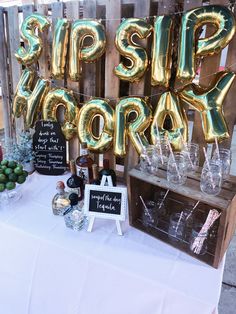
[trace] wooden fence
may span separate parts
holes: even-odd
[[[229,6],[236,16],[236,5],[234,0],[229,4],[229,0],[211,0],[207,2],[200,0],[191,1],[187,0],[165,0],[161,1],[153,0],[87,0],[82,3],[78,1],[41,4],[37,6],[27,5],[20,7],[15,6],[6,8],[0,8],[0,75],[4,108],[5,136],[14,136],[14,128],[22,128],[22,119],[14,119],[11,113],[13,96],[23,68],[17,61],[14,54],[20,44],[20,26],[24,18],[34,12],[39,12],[49,17],[52,22],[52,27],[47,34],[43,35],[44,47],[38,66],[39,73],[45,78],[50,78],[50,63],[52,47],[52,36],[55,23],[57,18],[65,17],[70,20],[75,20],[81,18],[93,18],[102,19],[106,29],[107,43],[105,55],[96,64],[83,64],[83,79],[79,82],[73,82],[66,78],[62,80],[54,80],[54,84],[65,87],[74,91],[78,102],[85,102],[92,96],[98,96],[112,99],[130,95],[153,96],[149,98],[154,111],[161,93],[166,89],[162,87],[151,87],[150,80],[150,68],[146,73],[143,79],[138,83],[128,83],[120,80],[113,73],[113,68],[120,62],[120,56],[114,44],[116,30],[122,18],[135,17],[150,17],[149,21],[153,24],[153,16],[173,13],[176,19],[181,18],[181,12],[207,4],[219,4]],[[213,79],[221,64],[222,53],[206,58],[202,61],[199,81],[201,85],[208,86],[209,82]],[[236,91],[236,82],[234,82],[224,103],[224,111],[231,135],[231,139],[220,144],[226,147],[230,147],[236,116],[236,111],[234,107]],[[124,160],[115,158],[111,150],[103,155],[109,158],[114,168],[116,163],[124,165],[124,173],[137,162],[138,157],[133,147],[129,145],[127,154]],[[199,113],[188,111],[189,117],[194,122],[192,139],[202,146],[206,145],[203,135]],[[225,67],[230,66],[230,71],[236,71],[236,35],[234,37],[227,49]],[[79,145],[77,137],[69,142],[69,153],[71,159],[79,155]],[[150,36],[145,43],[150,57],[152,36]],[[207,33],[211,28],[207,26]],[[175,44],[179,41],[176,37]],[[179,32],[175,31],[175,37]],[[110,101],[114,105],[115,101]],[[98,156],[94,156],[97,161]]]

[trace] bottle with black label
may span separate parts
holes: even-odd
[[[92,166],[93,178],[91,182],[91,184],[96,185],[100,185],[99,175],[98,170],[98,166],[97,164],[93,164]]]
[[[79,200],[79,201],[83,199],[84,195],[84,183],[83,178],[77,175],[76,165],[74,160],[72,160],[70,161],[70,165],[71,177],[67,180],[67,184],[70,193],[74,193],[78,194]]]
[[[113,186],[116,186],[116,174],[114,170],[112,169],[110,169],[109,163],[109,159],[104,159],[103,162],[103,168],[99,173],[99,179],[101,180],[103,175],[107,176],[111,176],[112,180]]]
[[[87,145],[87,143],[82,143],[81,146],[81,154],[76,160],[77,174],[83,178],[85,184],[91,182],[93,177],[92,169],[92,165],[94,162],[92,158],[90,156],[88,152]]]

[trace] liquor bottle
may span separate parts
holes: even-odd
[[[70,203],[69,198],[69,193],[65,191],[65,186],[63,182],[62,181],[58,181],[56,186],[57,192],[55,195],[52,200],[52,206],[53,214],[56,215],[63,215],[66,209]]]
[[[82,177],[84,181],[85,184],[91,182],[93,176],[92,171],[92,164],[94,163],[88,152],[87,145],[87,143],[82,143],[81,146],[81,155],[76,159],[76,163],[77,171],[78,175]]]
[[[82,229],[84,225],[85,219],[84,214],[82,209],[79,205],[79,201],[78,194],[76,193],[71,193],[69,197],[70,203],[70,205],[64,213],[64,217],[65,223],[67,227],[77,231]]]
[[[99,179],[101,180],[104,174],[106,176],[111,176],[112,180],[113,186],[116,186],[116,174],[114,170],[110,169],[109,162],[109,160],[108,159],[104,159],[103,162],[103,168],[99,173]]]
[[[98,166],[97,164],[93,164],[92,167],[93,178],[91,182],[91,184],[96,185],[100,185],[99,175],[98,170]]]
[[[83,177],[78,176],[77,173],[75,162],[76,161],[72,160],[70,161],[70,165],[71,177],[67,180],[67,184],[70,193],[74,193],[78,194],[79,201],[80,200],[82,200],[84,196],[84,182],[82,178]]]

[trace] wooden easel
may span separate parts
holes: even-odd
[[[103,175],[100,186],[108,186],[113,187],[112,179],[111,176],[107,176]],[[95,216],[91,216],[89,220],[89,223],[87,231],[90,232],[92,232],[93,224],[94,226]],[[118,235],[123,235],[121,228],[120,220],[116,219],[115,222],[116,220],[116,226]]]

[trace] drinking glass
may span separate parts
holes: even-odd
[[[156,139],[156,146],[157,152],[160,158],[160,165],[165,166],[168,164],[169,155],[170,153],[168,143],[166,137],[162,136],[160,136],[160,137]]]
[[[140,155],[140,169],[143,171],[156,175],[158,171],[159,161],[159,157],[158,152],[156,146],[152,145],[148,145],[150,146],[145,147]]]
[[[186,143],[184,147],[183,152],[186,155],[187,171],[194,172],[198,169],[199,165],[199,145],[194,143]]]
[[[187,167],[186,158],[184,154],[180,153],[175,153],[174,156],[175,160],[172,159],[174,158],[170,155],[167,167],[167,179],[170,183],[178,185],[181,185],[185,183],[187,178]]]
[[[210,162],[209,160],[209,167],[206,161],[202,169],[200,184],[201,191],[206,194],[210,195],[214,195],[214,196],[219,194],[221,190],[222,179],[221,168],[220,164],[216,161],[211,160]]]
[[[225,149],[221,148],[219,150],[219,154],[217,150],[214,151],[213,155],[212,160],[218,161],[220,163],[222,171],[222,178],[223,180],[227,180],[229,176],[230,172],[230,170],[232,159],[231,152],[229,149]]]
[[[142,221],[145,226],[156,225],[157,223],[157,206],[155,202],[151,200],[146,200],[145,203],[146,207],[143,206],[142,209]]]
[[[170,220],[169,224],[168,233],[169,239],[176,242],[181,241],[183,241],[185,236],[185,218],[183,214],[181,216],[181,213],[175,213],[170,216]]]

